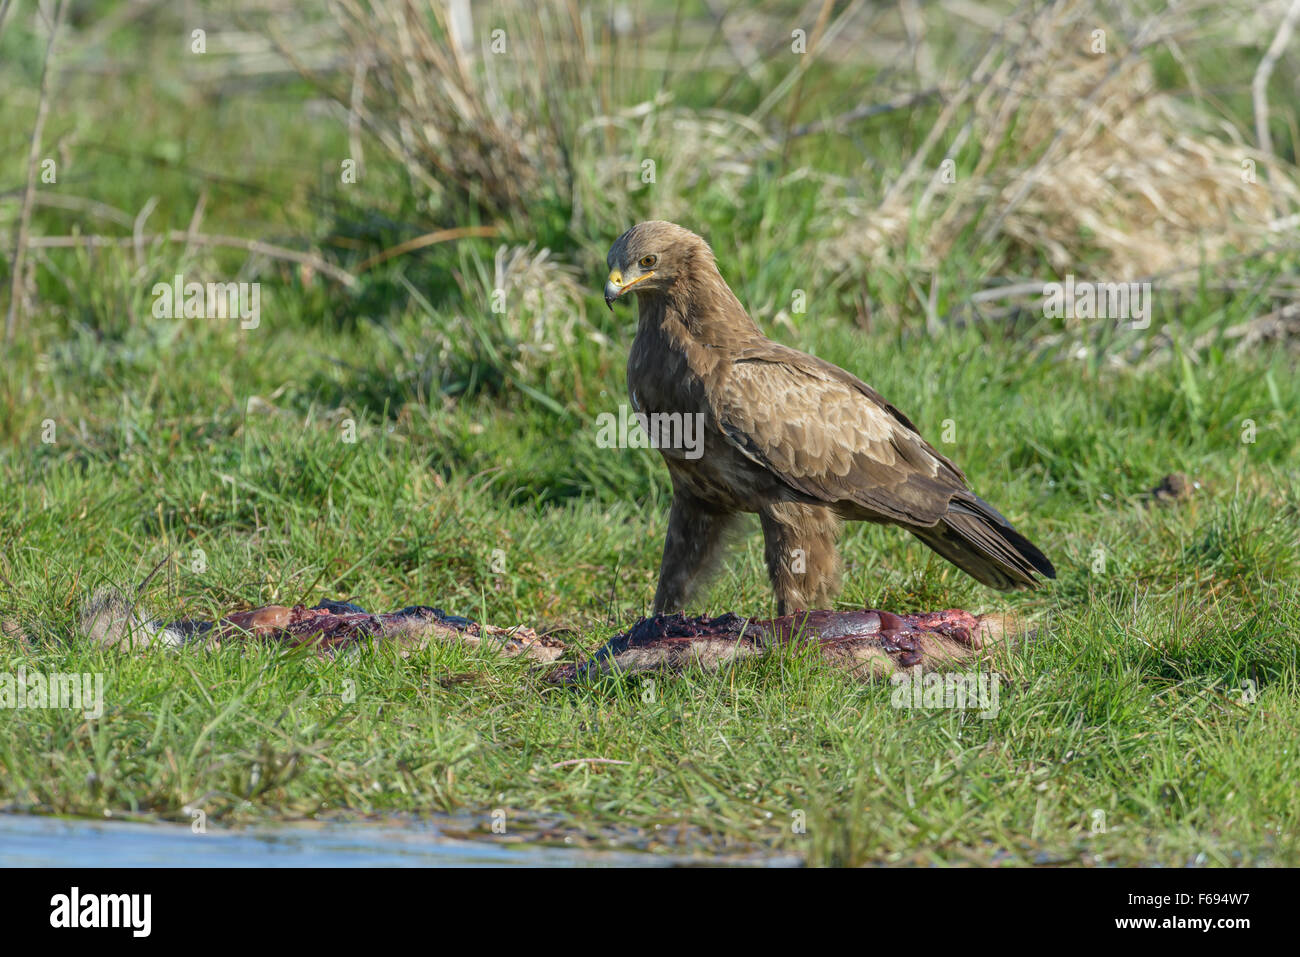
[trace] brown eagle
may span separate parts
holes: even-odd
[[[671,475],[674,494],[654,605],[655,614],[679,611],[720,555],[726,531],[740,513],[758,513],[765,540],[765,561],[780,613],[827,607],[839,588],[840,568],[835,542],[843,519],[900,525],[978,581],[1001,590],[1037,585],[1036,572],[1054,579],[1052,563],[993,507],[972,493],[961,470],[924,440],[910,420],[861,380],[834,365],[765,338],[721,276],[711,248],[699,235],[667,221],[650,221],[633,226],[610,247],[605,298],[608,305],[630,290],[638,294],[639,322],[626,369],[632,408],[641,416],[684,414],[702,426],[702,448],[673,447],[674,442],[657,442]]]

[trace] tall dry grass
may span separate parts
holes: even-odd
[[[1197,79],[1185,52],[1201,44],[1266,45],[1277,20],[1246,16],[1247,6],[1192,0],[1153,6],[1149,14],[1129,11],[1130,22],[1117,22],[1115,9],[1090,0],[1058,0],[1026,8],[1000,25],[970,75],[956,83],[933,127],[885,188],[835,202],[825,227],[824,259],[842,276],[860,275],[863,269],[900,268],[909,259],[930,275],[962,245],[975,248],[989,274],[1015,274],[1041,260],[1058,273],[1089,268],[1115,280],[1129,280],[1197,265],[1294,237],[1300,198],[1295,167],[1253,147],[1250,133],[1226,118],[1209,98],[1196,95]],[[1154,54],[1168,50],[1188,72],[1189,90],[1181,94],[1158,88],[1152,63]],[[1224,16],[1237,6],[1242,17]]]
[[[606,9],[565,0],[509,0],[489,6],[442,0],[333,0],[328,7],[339,29],[338,44],[346,67],[326,74],[297,61],[302,71],[401,164],[415,187],[427,193],[432,214],[453,225],[472,218],[495,222],[525,242],[556,218],[575,246],[619,232],[637,215],[688,218],[689,193],[704,178],[724,188],[752,176],[754,150],[763,151],[763,126],[727,109],[696,111],[676,102],[669,73],[647,68],[640,45],[643,32],[631,14],[610,18]],[[281,41],[282,52],[295,60],[291,42]],[[646,160],[657,189],[648,191]]]
[[[905,0],[897,8],[809,3],[797,8],[712,4],[717,29],[640,19],[645,15],[567,0],[508,0],[485,7],[454,0],[331,0],[345,69],[311,77],[407,171],[413,188],[427,192],[437,226],[491,220],[514,244],[558,244],[547,269],[567,260],[592,269],[613,236],[640,218],[668,218],[708,231],[697,210],[701,194],[735,204],[778,188],[780,176],[820,180],[825,187],[803,256],[819,283],[852,297],[883,272],[922,289],[960,254],[979,285],[1074,271],[1120,281],[1191,270],[1294,241],[1300,198],[1295,166],[1258,147],[1250,122],[1222,105],[1233,89],[1204,90],[1196,70],[1212,48],[1243,62],[1268,46],[1291,0],[1258,5],[1239,0],[1158,0],[1134,5],[1092,0],[1054,0],[1010,7],[963,2],[931,7]],[[880,102],[910,103],[894,120],[911,124],[917,145],[907,153],[874,156],[857,171],[805,150],[796,170],[787,163],[793,138],[836,147],[836,136],[870,134]],[[760,84],[752,114],[688,105],[677,95],[695,76],[672,68],[718,54],[738,79]],[[839,88],[820,98],[804,87],[806,68],[820,56],[831,59]],[[814,54],[791,69],[784,50],[791,22],[812,28]],[[858,56],[872,76],[889,78],[889,91],[841,72]],[[1179,84],[1157,81],[1156,61],[1172,58],[1182,76]],[[690,58],[662,59],[664,44],[693,48]],[[1252,78],[1246,72],[1234,81],[1236,91],[1248,91]],[[770,231],[782,231],[778,203]]]

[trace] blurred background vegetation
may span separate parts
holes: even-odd
[[[270,514],[298,520],[340,481],[340,422],[441,484],[490,483],[491,508],[597,507],[606,521],[635,502],[648,526],[633,563],[650,574],[667,479],[653,453],[600,450],[591,439],[595,416],[624,402],[623,363],[634,329],[633,309],[606,312],[598,296],[609,242],[637,219],[672,218],[709,238],[735,291],[770,335],[849,366],[912,414],[932,437],[947,418],[958,426],[954,456],[1014,511],[1053,503],[1069,510],[1143,491],[1178,466],[1236,482],[1242,418],[1261,423],[1252,462],[1284,464],[1296,450],[1294,344],[1298,341],[1296,115],[1300,52],[1276,41],[1295,4],[1230,2],[758,2],[421,2],[417,0],[203,3],[6,0],[0,8],[0,287],[17,293],[1,374],[0,453],[17,495],[33,496],[51,466],[87,469],[114,489],[153,489],[137,527],[173,542],[233,531],[254,536]],[[1151,280],[1156,290],[1151,328],[1042,315],[1042,283],[1071,275],[1096,281]],[[151,288],[180,273],[188,280],[262,282],[262,324],[154,317]],[[31,218],[20,275],[12,271],[24,208]],[[43,100],[46,116],[34,154],[31,134]],[[38,441],[45,422],[57,423],[58,442]],[[263,494],[232,494],[255,475]],[[13,540],[33,527],[11,518]]]

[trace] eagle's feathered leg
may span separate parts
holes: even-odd
[[[796,610],[828,609],[840,589],[841,567],[836,544],[841,525],[840,519],[827,508],[793,503],[780,503],[763,507],[759,512],[765,543],[764,554],[770,580],[777,599],[777,615],[782,616]]]
[[[682,611],[686,602],[707,578],[721,556],[728,532],[737,516],[702,501],[679,487],[675,492],[670,512],[653,612],[657,615]]]

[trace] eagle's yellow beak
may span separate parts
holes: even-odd
[[[625,283],[620,269],[614,269],[610,274],[605,285],[604,297],[608,307],[612,310],[614,300],[618,298],[625,292],[637,284],[655,275],[654,271],[649,271]]]
[[[614,269],[610,274],[605,285],[604,292],[604,298],[607,305],[612,311],[614,301],[621,294],[623,285],[622,280],[622,274],[620,270]]]

